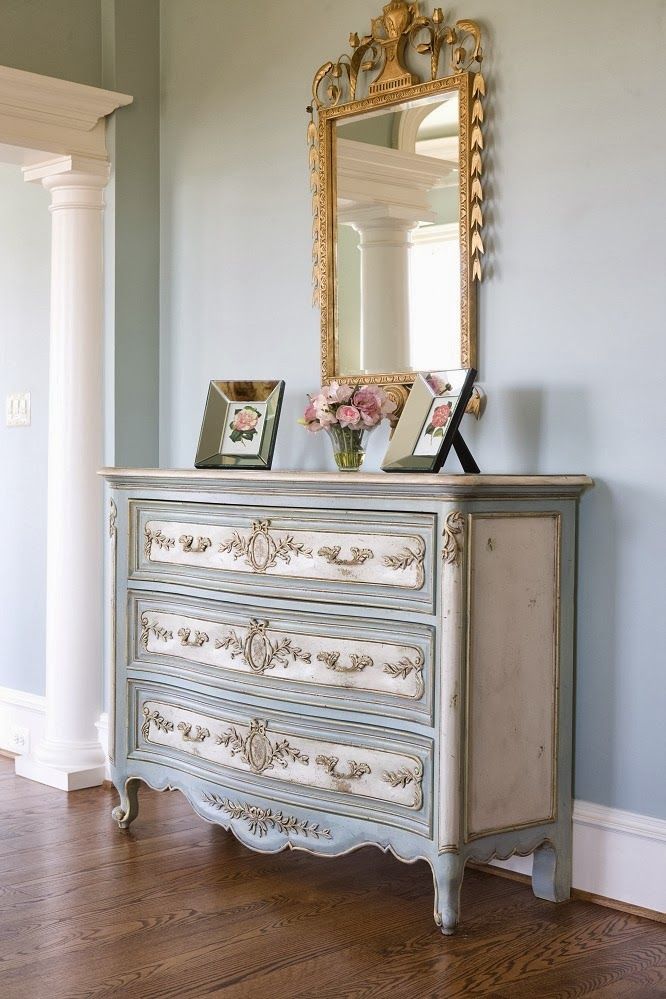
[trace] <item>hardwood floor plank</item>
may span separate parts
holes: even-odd
[[[370,847],[331,862],[302,853],[257,854],[226,832],[201,820],[181,795],[140,789],[140,817],[129,832],[121,833],[109,817],[118,796],[112,788],[94,788],[69,795],[13,777],[11,761],[0,760],[0,995],[4,999],[98,999],[120,995],[138,999],[201,999],[208,996],[242,999],[443,999],[460,996],[488,996],[497,999],[576,999],[593,995],[613,999],[655,999],[666,995],[666,926],[578,900],[557,906],[534,898],[528,886],[470,869],[463,885],[463,925],[459,934],[445,939],[434,926],[432,877],[428,864],[405,865]]]

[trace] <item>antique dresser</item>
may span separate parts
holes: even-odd
[[[201,816],[230,830],[251,849],[271,853],[287,847],[333,857],[370,843],[408,863],[422,857],[431,864],[435,886],[435,920],[446,934],[455,930],[465,862],[534,852],[533,890],[540,897],[559,901],[569,895],[571,852],[571,747],[577,502],[590,480],[583,476],[384,475],[324,473],[108,470],[109,667],[111,679],[110,757],[121,804],[112,813],[123,830],[137,817],[139,784],[181,790]]]

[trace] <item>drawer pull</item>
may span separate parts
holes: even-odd
[[[250,535],[245,537],[235,530],[229,541],[220,544],[218,552],[233,554],[235,561],[244,556],[246,562],[255,572],[262,573],[275,566],[279,560],[289,564],[292,557],[312,558],[312,550],[300,542],[295,541],[294,536],[289,534],[279,537],[274,536],[270,531],[271,520],[253,521]]]
[[[404,788],[413,783],[414,785],[414,801],[411,807],[418,810],[422,807],[423,801],[422,786],[423,770],[422,765],[418,764],[412,770],[403,767],[396,771],[385,771],[382,775],[382,779],[394,788]]]
[[[204,632],[196,630],[195,629],[193,638],[191,628],[182,628],[177,632],[178,636],[181,640],[181,646],[199,648],[209,642],[209,636]]]
[[[339,663],[341,653],[337,651],[328,652],[324,651],[317,655],[317,660],[326,664],[327,668],[339,673],[350,673],[363,671],[366,667],[372,667],[374,663],[371,657],[363,655],[353,654],[350,655],[350,665],[346,666]]]
[[[337,545],[330,547],[323,547],[318,550],[318,555],[324,557],[329,564],[340,566],[352,566],[361,565],[370,559],[374,559],[374,554],[371,549],[354,547],[350,547],[351,557],[348,559],[340,558],[341,546]]]
[[[406,656],[396,663],[386,663],[383,672],[397,679],[406,679],[414,672],[417,684],[416,698],[419,699],[424,695],[424,686],[423,675],[424,659],[419,651],[415,662]]]
[[[211,538],[198,536],[195,541],[194,537],[190,535],[182,535],[178,540],[183,552],[194,553],[203,553],[209,549],[212,545]]]
[[[191,734],[192,728],[192,723],[180,722],[177,726],[177,730],[181,732],[183,741],[188,742],[197,743],[201,742],[210,737],[210,732],[207,728],[197,725],[196,725],[194,734]]]
[[[286,815],[281,811],[277,812],[246,803],[236,802],[213,793],[204,793],[203,798],[206,803],[218,811],[223,811],[233,819],[247,822],[251,833],[260,837],[265,836],[270,828],[286,835],[299,835],[316,839],[331,839],[332,835],[330,830],[310,821]]]
[[[291,762],[298,762],[307,766],[309,762],[309,757],[293,746],[285,739],[273,744],[266,735],[267,722],[254,718],[250,723],[248,735],[244,736],[232,725],[222,736],[215,737],[217,744],[230,748],[232,756],[239,755],[250,767],[253,772],[259,774],[267,770],[273,769],[275,763],[284,768]]]
[[[148,741],[150,734],[150,728],[152,722],[160,730],[165,733],[173,731],[174,726],[172,721],[168,720],[155,709],[151,711],[146,705],[143,708],[144,721],[141,727],[141,733],[144,739]]]
[[[144,554],[147,559],[151,559],[152,546],[154,542],[160,550],[168,551],[175,547],[175,539],[166,536],[161,529],[153,530],[146,524],[144,531]]]
[[[358,763],[352,760],[349,761],[349,773],[339,773],[336,768],[339,761],[339,757],[319,755],[315,759],[316,764],[323,767],[329,775],[335,779],[344,780],[350,780],[359,779],[366,775],[371,774],[371,769],[369,765],[365,763]]]
[[[148,649],[148,641],[151,634],[157,639],[165,642],[173,639],[173,632],[166,628],[160,625],[157,621],[152,622],[144,612],[141,617],[142,630],[140,640],[147,652]]]
[[[232,629],[225,638],[216,640],[215,649],[231,649],[231,659],[240,658],[254,673],[262,673],[273,668],[278,664],[287,669],[289,657],[296,661],[311,662],[311,654],[292,644],[292,639],[288,637],[283,638],[276,642],[271,641],[266,634],[270,621],[251,620],[249,629],[243,639]]]

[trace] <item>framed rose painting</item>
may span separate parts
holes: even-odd
[[[383,470],[389,472],[438,472],[442,467],[453,445],[461,460],[463,449],[473,462],[459,434],[459,425],[471,396],[476,373],[476,369],[457,369],[448,371],[430,372],[419,374],[412,388],[390,442],[382,466]]]
[[[271,469],[276,435],[284,389],[284,381],[219,381],[210,382],[195,462],[196,468],[240,468]]]

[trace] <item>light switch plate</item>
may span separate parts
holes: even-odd
[[[15,393],[7,396],[6,401],[6,425],[9,427],[20,427],[29,426],[31,422],[31,410],[30,393]]]

